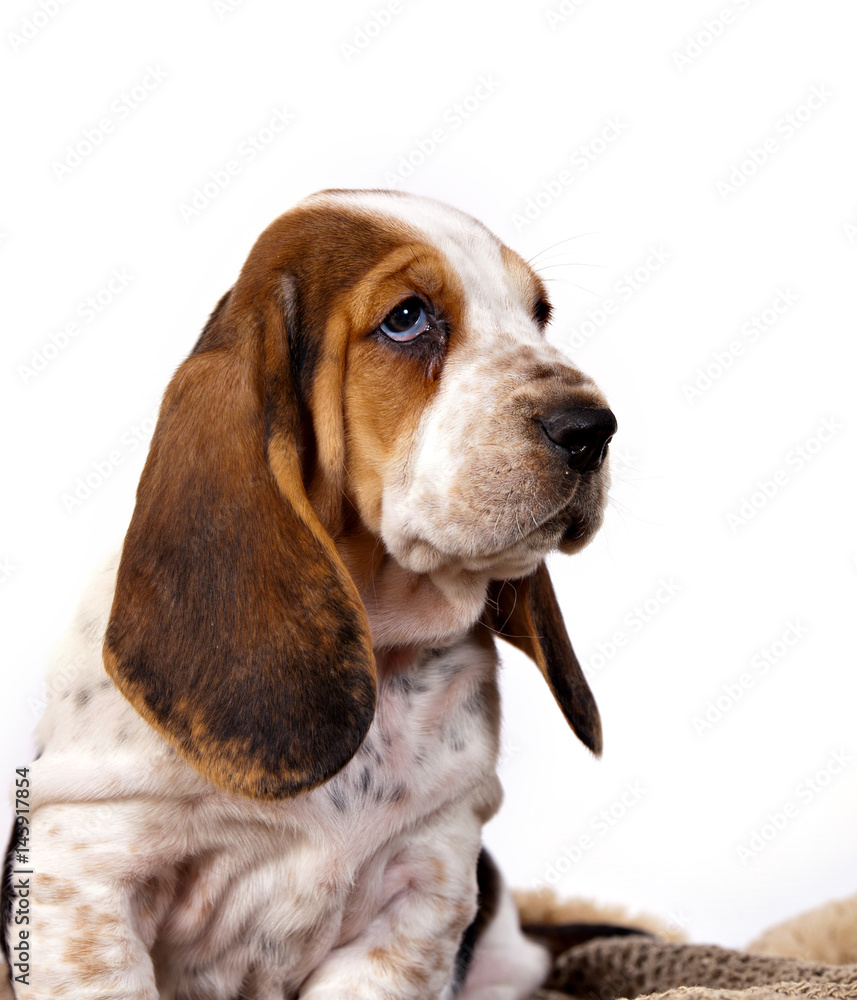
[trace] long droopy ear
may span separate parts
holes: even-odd
[[[547,568],[542,562],[530,577],[515,581],[496,581],[491,584],[485,621],[496,633],[528,655],[539,667],[567,721],[581,741],[596,755],[600,755],[602,748],[602,732],[598,709],[566,631]]]
[[[288,330],[290,305],[287,282],[279,275],[263,289],[238,285],[221,301],[193,352],[178,370],[165,395],[122,554],[114,600],[103,651],[106,670],[131,704],[196,770],[222,789],[263,799],[285,798],[321,783],[345,765],[359,747],[374,715],[376,680],[367,618],[355,586],[306,496],[299,455],[301,432],[294,339]]]

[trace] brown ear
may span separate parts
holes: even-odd
[[[602,748],[602,735],[600,718],[596,703],[568,637],[547,568],[543,562],[529,577],[515,581],[494,581],[490,587],[485,622],[500,636],[524,652],[538,665],[567,721],[581,741],[596,755],[600,755]]]
[[[106,670],[135,709],[205,777],[225,790],[265,799],[284,798],[321,783],[349,762],[364,737],[374,714],[375,670],[366,615],[352,580],[307,499],[299,459],[302,418],[297,400],[294,337],[288,334],[285,282],[243,294],[241,283],[219,303],[194,351],[179,369],[166,392],[123,549],[114,600],[103,651]]]

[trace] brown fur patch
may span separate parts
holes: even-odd
[[[532,575],[520,581],[501,581],[491,585],[484,621],[493,631],[528,655],[539,667],[565,717],[580,740],[597,756],[603,748],[600,718],[595,701],[569,639],[546,566],[543,562]]]
[[[80,981],[96,980],[103,991],[121,989],[121,970],[135,960],[134,947],[128,938],[126,925],[118,917],[94,911],[85,904],[75,907],[76,920],[73,925],[75,930],[71,931],[66,939],[62,960],[70,965]]]
[[[341,309],[349,340],[341,383],[331,387],[320,378],[315,385],[314,407],[319,410],[321,394],[326,393],[330,411],[337,405],[343,408],[347,477],[343,486],[366,526],[377,533],[380,525],[381,491],[390,469],[411,449],[422,413],[434,395],[447,348],[446,331],[453,337],[463,330],[464,292],[456,275],[436,248],[412,241],[393,252],[365,276],[359,287],[342,298]],[[400,345],[371,334],[396,305],[415,294],[432,307],[444,329],[422,336],[420,344]],[[328,376],[334,366],[326,366]]]
[[[74,898],[77,892],[76,886],[73,881],[44,873],[35,877],[34,884],[36,902],[40,904],[56,904],[65,903]]]

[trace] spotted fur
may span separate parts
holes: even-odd
[[[53,668],[62,678],[37,730],[42,753],[32,766],[33,974],[14,988],[21,1000],[260,1000],[361,998],[511,1000],[529,995],[547,973],[548,951],[522,938],[512,903],[484,858],[477,871],[482,826],[501,804],[496,769],[499,727],[495,634],[516,642],[537,662],[576,733],[596,753],[601,748],[597,709],[569,644],[543,561],[551,549],[577,550],[600,524],[607,471],[574,472],[538,426],[556,406],[604,407],[596,387],[546,342],[543,331],[550,309],[542,282],[520,258],[471,217],[427,199],[377,191],[321,193],[302,202],[266,229],[166,393],[123,550],[96,578]],[[430,306],[431,325],[413,346],[391,342],[379,325],[396,305],[414,294]]]

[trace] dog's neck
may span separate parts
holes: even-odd
[[[484,608],[489,574],[453,569],[420,575],[403,568],[386,553],[382,544],[368,533],[342,536],[336,540],[337,549],[356,585],[368,617],[374,649],[378,652],[400,648],[420,648],[448,644],[465,636],[477,622]]]

